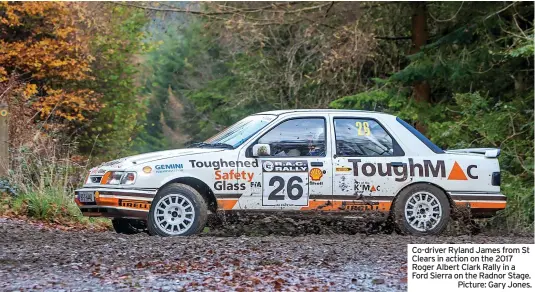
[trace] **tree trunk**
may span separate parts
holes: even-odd
[[[427,43],[428,38],[427,15],[426,2],[412,2],[413,7],[412,24],[412,45],[410,53],[414,54],[420,51],[421,47]],[[415,101],[420,102],[430,103],[430,87],[426,80],[423,81],[418,81],[413,84],[413,97]],[[425,133],[425,125],[421,121],[416,124],[416,128],[420,131]]]
[[[422,46],[426,45],[428,38],[427,15],[426,2],[413,2],[412,29],[412,41],[411,54],[419,52]],[[430,102],[430,89],[429,84],[425,81],[416,82],[413,86],[413,96],[416,101]]]

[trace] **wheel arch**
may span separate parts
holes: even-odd
[[[199,179],[194,177],[180,177],[171,180],[167,182],[159,188],[158,192],[166,186],[173,183],[179,183],[187,185],[193,188],[201,194],[207,204],[208,208],[211,212],[216,212],[218,206],[216,197],[212,190],[206,183]]]
[[[390,211],[393,211],[396,201],[399,197],[402,192],[406,190],[406,189],[415,185],[431,185],[439,189],[444,193],[448,200],[450,204],[450,208],[454,206],[454,203],[450,196],[446,190],[440,186],[434,183],[430,182],[414,182],[405,186],[397,192],[397,193],[391,203],[390,207]]]

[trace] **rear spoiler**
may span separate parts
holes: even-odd
[[[501,150],[498,148],[468,148],[464,149],[456,149],[446,150],[447,153],[466,153],[481,154],[485,156],[487,158],[497,158],[500,154]]]

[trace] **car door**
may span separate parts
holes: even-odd
[[[397,174],[402,172],[402,168],[406,163],[403,150],[394,138],[382,124],[379,120],[369,116],[355,116],[331,115],[334,135],[333,148],[333,197],[343,201],[351,201],[344,205],[344,209],[388,209],[397,189]]]
[[[241,208],[254,209],[283,209],[296,210],[308,208],[311,200],[315,197],[332,195],[332,163],[329,139],[330,135],[330,129],[326,115],[294,117],[284,119],[276,124],[257,139],[249,147],[249,157],[251,153],[250,149],[257,144],[266,144],[270,146],[270,155],[256,158],[258,167],[254,170],[255,175],[261,177],[261,181],[256,190],[251,189],[251,194],[240,200]]]

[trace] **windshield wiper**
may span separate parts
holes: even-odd
[[[212,143],[200,142],[196,142],[198,143],[193,143],[187,146],[189,148],[194,148],[199,147],[197,148],[210,147],[219,148],[234,149],[234,146],[224,143]]]
[[[210,146],[218,148],[221,148],[234,149],[234,146],[230,145],[231,144],[221,143],[212,143],[214,144],[209,144]]]
[[[202,148],[202,147],[211,145],[211,144],[204,142],[194,142],[196,143],[192,143],[188,145],[187,144],[187,148]]]

